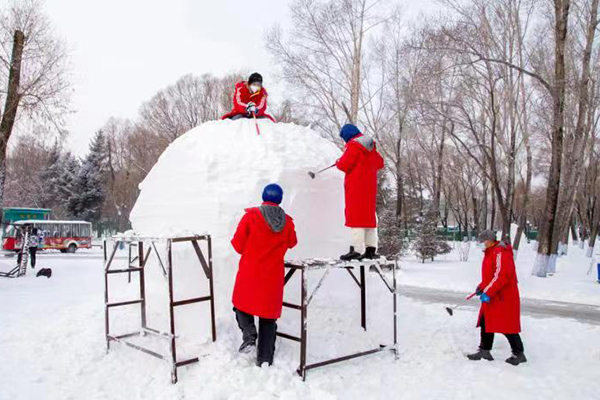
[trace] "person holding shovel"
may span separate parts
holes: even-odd
[[[248,353],[254,350],[258,339],[257,359],[256,364],[260,367],[264,363],[273,364],[277,326],[276,321],[281,315],[283,300],[284,278],[284,257],[288,249],[296,247],[297,239],[293,219],[279,206],[283,196],[283,189],[278,184],[269,184],[264,188],[262,196],[263,202],[261,206],[247,209],[238,226],[231,243],[236,252],[241,255],[232,298],[237,322],[242,334],[242,344],[238,351]],[[255,316],[259,317],[259,328],[257,333],[255,322]]]
[[[383,159],[376,149],[376,145],[373,139],[363,135],[355,125],[347,124],[341,128],[340,135],[346,143],[343,155],[335,164],[339,170],[345,173],[344,187],[345,191],[345,210],[346,226],[350,228],[352,237],[349,252],[341,256],[340,260],[347,261],[361,259],[375,259],[379,257],[376,253],[378,241],[376,207],[378,171],[384,167]]]
[[[238,82],[235,86],[233,98],[233,107],[231,111],[220,118],[223,119],[230,119],[234,120],[242,118],[267,118],[275,122],[273,117],[266,113],[268,95],[266,90],[263,86],[263,78],[260,74],[255,72],[250,75],[247,81]]]
[[[495,333],[502,333],[508,340],[513,354],[505,362],[516,366],[527,361],[525,356],[523,343],[519,334],[521,330],[520,317],[520,297],[512,247],[505,242],[497,241],[495,233],[489,229],[479,233],[478,241],[485,245],[485,253],[482,265],[482,280],[476,290],[476,294],[480,297],[481,303],[477,326],[481,328],[479,351],[466,356],[471,360],[478,360],[485,359],[492,362],[491,350],[493,345]]]

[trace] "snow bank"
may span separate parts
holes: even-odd
[[[130,216],[134,231],[141,235],[159,236],[209,232],[212,236],[216,286],[219,294],[218,305],[231,304],[223,295],[230,296],[238,260],[229,242],[245,208],[260,205],[262,189],[267,183],[276,182],[284,188],[282,207],[295,219],[299,242],[297,248],[288,253],[289,258],[326,257],[337,256],[346,249],[349,237],[344,225],[343,174],[336,170],[330,170],[311,179],[307,172],[317,170],[332,164],[342,154],[336,146],[311,129],[293,124],[276,123],[266,120],[259,120],[261,135],[257,135],[253,120],[207,122],[183,135],[167,148],[140,186],[141,192]],[[185,254],[173,261],[180,264],[194,261],[193,251],[185,249]],[[185,286],[186,276],[179,279]]]

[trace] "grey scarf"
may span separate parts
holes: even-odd
[[[278,206],[265,205],[261,205],[259,208],[262,214],[272,231],[276,233],[282,232],[285,226],[286,222],[286,215],[283,209]]]

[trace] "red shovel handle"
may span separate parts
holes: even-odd
[[[466,300],[470,300],[472,298],[476,295],[476,292],[473,293],[466,298]]]

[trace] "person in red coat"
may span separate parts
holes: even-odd
[[[377,189],[377,172],[384,167],[383,159],[376,149],[376,145],[373,139],[363,135],[355,125],[347,124],[341,128],[340,135],[346,143],[343,155],[336,163],[337,168],[345,173],[344,187],[345,191],[345,212],[346,226],[351,228],[352,240],[349,252],[339,258],[345,261],[367,258],[371,259],[378,258],[376,251],[378,243],[376,208]],[[364,247],[364,254],[360,254]]]
[[[521,330],[520,317],[520,297],[512,247],[508,244],[497,240],[494,232],[489,229],[480,233],[478,237],[479,242],[483,242],[485,246],[485,253],[482,266],[482,280],[477,287],[476,292],[480,297],[481,303],[477,326],[481,328],[481,339],[478,352],[466,356],[471,360],[493,360],[491,353],[495,333],[502,333],[509,341],[513,355],[505,361],[515,366],[526,361],[523,344],[519,334]]]
[[[235,86],[233,98],[233,109],[228,113],[222,116],[221,119],[226,119],[255,118],[268,118],[274,122],[274,118],[266,113],[267,105],[267,99],[268,95],[266,89],[262,86],[263,80],[262,76],[258,73],[252,73],[247,81],[238,82]]]
[[[233,247],[241,256],[232,299],[238,325],[242,332],[242,344],[239,351],[246,353],[252,351],[258,338],[257,365],[261,366],[266,361],[270,366],[273,361],[276,332],[276,320],[281,316],[284,284],[284,257],[287,251],[297,244],[294,222],[279,206],[283,196],[283,189],[278,184],[269,184],[264,189],[262,196],[263,202],[260,207],[246,209],[231,242]],[[258,335],[254,320],[255,316],[259,317]]]

